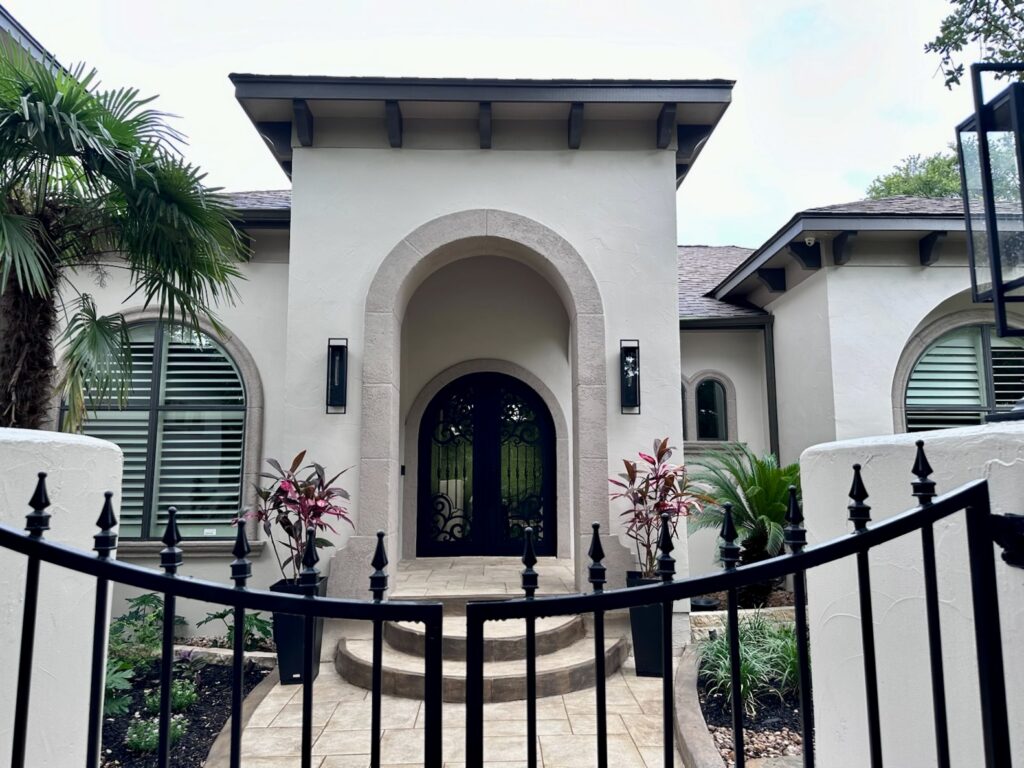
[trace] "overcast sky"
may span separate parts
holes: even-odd
[[[158,107],[181,116],[177,126],[189,136],[188,156],[208,172],[210,182],[232,191],[286,187],[288,183],[234,99],[228,72],[342,75],[575,78],[729,78],[738,80],[730,107],[678,194],[679,243],[758,245],[802,208],[860,199],[870,180],[908,154],[941,151],[953,138],[953,126],[971,110],[969,85],[949,92],[937,70],[937,57],[922,52],[949,6],[948,0],[674,0],[565,1],[559,0],[392,0],[385,2],[346,0],[2,0],[6,8],[64,64],[85,61],[99,70],[105,85],[133,85],[147,94],[159,94]]]

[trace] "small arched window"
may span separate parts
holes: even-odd
[[[168,507],[177,507],[180,533],[187,538],[225,538],[235,535],[231,523],[241,508],[246,416],[246,392],[238,368],[222,346],[205,334],[174,325],[149,322],[131,326],[132,380],[126,404],[99,401],[88,413],[82,433],[114,442],[123,449],[124,461],[120,515],[120,535],[125,538],[146,539],[159,538],[166,524]]]
[[[944,334],[927,347],[912,369],[905,393],[906,426],[909,432],[982,424],[987,414],[1010,410],[1024,393],[1024,338],[998,338],[991,326],[972,325],[958,328]]]
[[[728,432],[728,424],[725,386],[719,380],[709,378],[703,380],[697,385],[695,398],[696,412],[697,440],[705,440],[724,441],[729,439]]]

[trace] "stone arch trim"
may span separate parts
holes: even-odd
[[[915,330],[905,346],[895,370],[891,391],[894,430],[897,434],[907,432],[905,400],[906,391],[913,368],[929,346],[945,334],[962,327],[978,325],[994,325],[994,317],[991,309],[971,309],[954,312],[934,320]]]
[[[581,510],[610,524],[608,498],[607,385],[608,365],[603,304],[598,284],[582,256],[565,238],[543,224],[519,214],[491,209],[477,209],[451,213],[427,222],[409,233],[384,257],[371,282],[365,303],[358,511],[355,534],[350,540],[353,561],[371,552],[375,530],[398,530],[400,447],[399,385],[401,320],[410,297],[427,276],[450,262],[482,253],[511,257],[531,267],[549,281],[563,302],[570,320],[572,388],[573,551],[579,580],[583,558]],[[331,594],[349,593],[355,586],[337,584]],[[399,553],[395,542],[388,537],[392,556]]]
[[[686,393],[685,400],[685,412],[686,423],[692,432],[687,438],[686,442],[698,442],[697,436],[696,401],[696,389],[703,380],[712,379],[722,384],[726,392],[727,439],[720,442],[733,442],[738,441],[737,390],[732,379],[720,371],[712,369],[704,369],[688,377],[682,375],[682,385]],[[713,443],[721,441],[698,441],[705,443]]]
[[[219,343],[235,364],[242,380],[246,398],[242,481],[243,489],[241,498],[243,509],[252,509],[257,501],[256,492],[262,460],[264,405],[264,391],[258,367],[248,348],[226,328],[219,331],[206,321],[199,320],[199,329]],[[148,322],[168,321],[156,308],[135,308],[122,313],[126,323],[130,325]],[[247,533],[253,542],[263,537],[255,519],[246,522]]]
[[[542,380],[527,369],[515,363],[499,359],[475,359],[458,363],[441,372],[427,383],[413,401],[404,421],[405,473],[403,487],[402,520],[401,533],[403,558],[415,557],[416,544],[415,535],[417,520],[417,492],[419,461],[418,438],[421,421],[427,406],[444,387],[462,377],[474,373],[501,373],[517,379],[533,389],[547,406],[554,425],[556,442],[557,548],[559,557],[569,557],[572,551],[571,538],[570,443],[568,425],[562,407],[554,393]]]

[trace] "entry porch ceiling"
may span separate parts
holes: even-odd
[[[566,122],[566,146],[571,149],[585,148],[583,122],[608,121],[646,123],[650,126],[651,148],[676,148],[677,184],[684,177],[730,103],[733,80],[522,80],[290,76],[231,74],[237,99],[286,173],[290,174],[292,146],[314,146],[317,120],[379,121],[391,147],[403,146],[404,120],[477,121],[482,149],[491,149],[493,122]]]

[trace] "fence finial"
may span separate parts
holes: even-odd
[[[525,593],[527,598],[532,598],[537,590],[539,585],[539,576],[533,565],[537,564],[537,559],[534,546],[534,530],[531,526],[524,529],[524,552],[521,560],[525,567],[521,574],[521,586]]]
[[[725,502],[723,506],[723,520],[720,535],[724,542],[720,547],[720,557],[726,570],[734,569],[739,560],[740,546],[735,543],[738,536],[733,519],[731,503]]]
[[[252,564],[248,559],[251,549],[247,536],[244,518],[239,518],[236,522],[236,538],[232,553],[236,559],[231,563],[231,576],[235,583],[236,587],[240,589],[245,588],[247,580],[252,576]]]
[[[117,535],[113,530],[117,524],[117,520],[112,503],[113,492],[108,491],[104,493],[105,501],[96,524],[101,531],[94,535],[94,549],[100,558],[105,559],[109,557],[110,553],[117,548]]]
[[[861,465],[857,463],[853,465],[854,476],[848,496],[853,501],[848,506],[849,515],[847,519],[854,524],[856,534],[867,530],[867,524],[871,521],[870,514],[871,507],[863,502],[869,497],[861,476]]]
[[[28,505],[34,510],[26,516],[26,530],[31,538],[42,538],[45,531],[49,530],[50,514],[44,511],[51,505],[46,486],[47,472],[39,472],[36,487]]]
[[[588,556],[591,561],[588,570],[588,581],[592,585],[594,593],[603,591],[603,586],[606,582],[606,567],[601,562],[605,556],[599,533],[600,525],[598,522],[593,522],[592,527],[593,533],[590,547],[588,551]]]
[[[168,520],[162,540],[165,546],[160,553],[161,566],[168,575],[175,575],[178,569],[183,564],[183,551],[178,545],[182,539],[178,528],[176,507],[172,506],[168,510]]]
[[[789,485],[789,498],[786,519],[787,524],[784,530],[784,539],[793,554],[801,552],[806,545],[807,537],[806,530],[803,525],[804,520],[800,503],[798,498],[796,485]]]
[[[381,602],[388,587],[388,578],[385,568],[389,565],[384,544],[385,532],[378,529],[375,551],[371,563],[374,570],[370,578],[370,589],[375,602]]]
[[[318,587],[320,574],[316,566],[319,561],[319,556],[316,550],[316,534],[314,526],[309,526],[306,531],[306,540],[302,560],[303,567],[299,575],[299,585],[306,596],[314,597]]]
[[[935,495],[936,483],[928,477],[934,472],[924,452],[924,441],[919,439],[916,443],[917,448],[915,461],[911,473],[918,478],[912,484],[912,495],[917,498],[920,506],[927,506],[931,503]]]
[[[675,560],[670,554],[674,547],[672,540],[672,532],[670,526],[670,515],[667,513],[661,513],[661,522],[658,545],[660,552],[657,559],[658,563],[657,573],[661,578],[663,582],[669,582],[673,580],[675,572]]]

